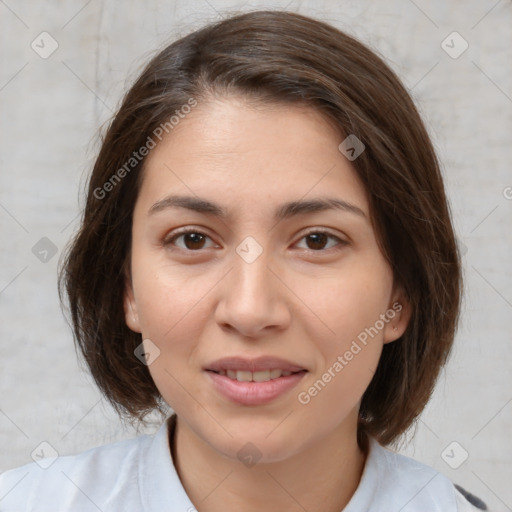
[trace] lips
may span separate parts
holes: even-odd
[[[261,405],[271,402],[291,389],[298,383],[308,371],[299,365],[282,359],[270,357],[262,357],[255,359],[248,359],[237,357],[219,359],[208,365],[204,369],[218,392],[231,401],[241,405]]]

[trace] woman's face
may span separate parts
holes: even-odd
[[[375,372],[384,343],[400,338],[407,324],[408,309],[394,285],[391,269],[379,249],[370,218],[366,192],[349,160],[337,148],[344,138],[314,110],[290,106],[254,107],[235,97],[197,105],[148,156],[133,219],[131,279],[125,295],[126,322],[131,329],[142,334],[150,372],[162,396],[188,428],[211,447],[232,459],[252,450],[264,461],[284,460],[330,435],[355,436],[360,400]]]

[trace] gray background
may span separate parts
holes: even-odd
[[[61,313],[56,288],[56,269],[62,249],[76,228],[83,186],[98,147],[97,128],[111,116],[124,92],[148,58],[162,45],[208,22],[236,11],[260,8],[286,9],[321,18],[360,38],[385,57],[410,89],[426,121],[442,161],[457,231],[463,248],[466,288],[462,319],[453,355],[417,428],[415,437],[402,451],[434,467],[483,498],[497,512],[512,509],[511,465],[512,455],[512,373],[510,327],[512,300],[511,246],[512,176],[511,168],[512,100],[512,5],[510,1],[361,1],[223,2],[219,0],[159,1],[69,1],[39,2],[0,0],[0,49],[1,155],[0,220],[2,247],[0,265],[0,319],[2,355],[0,377],[0,471],[28,462],[40,443],[46,440],[61,456],[135,435],[133,429],[122,426],[77,362],[70,331]],[[46,30],[59,46],[49,57],[52,40],[39,34]],[[458,58],[453,58],[465,45],[454,30],[470,45]]]

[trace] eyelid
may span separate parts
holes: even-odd
[[[321,233],[326,234],[335,238],[337,238],[341,241],[349,241],[342,239],[342,235],[332,232],[329,228],[319,227],[314,227],[310,228],[307,228],[305,232],[302,233],[301,238],[310,234],[317,233]]]

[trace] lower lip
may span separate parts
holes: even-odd
[[[302,379],[306,372],[299,372],[288,376],[284,376],[264,382],[242,382],[223,376],[211,371],[206,371],[217,390],[228,399],[240,405],[263,405],[268,403],[282,395],[296,386],[298,382]]]

